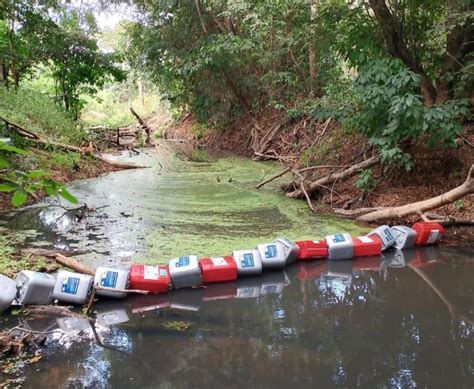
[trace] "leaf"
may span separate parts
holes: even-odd
[[[29,172],[28,171],[27,176],[30,178],[41,178],[45,176],[46,174],[47,173],[42,170],[33,170]]]
[[[58,191],[58,194],[62,197],[68,201],[73,204],[77,204],[78,202],[77,198],[70,193],[64,188],[60,188]]]
[[[26,202],[28,196],[27,192],[22,189],[19,189],[15,191],[12,197],[11,202],[14,207],[18,207],[22,205]]]
[[[9,167],[10,165],[9,161],[7,159],[0,155],[0,169],[3,169]]]
[[[14,183],[2,183],[4,184],[0,184],[0,192],[12,192],[18,189],[18,185]]]
[[[0,141],[0,150],[4,150],[3,151],[15,153],[21,155],[25,155],[28,153],[24,150],[20,149],[13,146],[8,145],[3,142]]]

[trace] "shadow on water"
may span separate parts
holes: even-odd
[[[362,258],[351,261],[317,261],[290,265],[282,271],[264,273],[261,277],[239,279],[235,282],[210,285],[205,288],[178,290],[164,295],[134,296],[122,301],[103,301],[93,306],[96,317],[95,334],[88,321],[70,318],[57,320],[56,326],[68,337],[50,339],[44,360],[27,372],[27,387],[43,381],[54,387],[86,386],[105,387],[286,387],[294,385],[305,387],[472,387],[474,375],[474,286],[473,281],[474,251],[430,247],[410,251],[385,253],[383,257]],[[77,333],[88,334],[85,340],[71,341]]]

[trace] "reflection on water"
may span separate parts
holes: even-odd
[[[442,248],[428,248],[401,252],[390,251],[381,258],[363,258],[352,261],[320,261],[294,264],[279,272],[266,273],[261,277],[241,279],[235,282],[210,285],[206,288],[174,291],[166,295],[145,296],[137,295],[122,301],[103,301],[94,306],[96,321],[95,327],[81,320],[56,323],[64,331],[90,333],[88,340],[72,343],[65,349],[58,340],[50,340],[45,359],[27,371],[27,387],[39,382],[48,382],[50,386],[143,387],[286,387],[294,385],[306,387],[439,387],[470,388],[474,383],[474,286],[473,280],[474,251]]]

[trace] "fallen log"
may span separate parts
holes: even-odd
[[[256,187],[256,189],[258,189],[268,183],[282,176],[288,172],[291,171],[291,167],[288,167],[281,172],[259,183]]]
[[[55,257],[56,262],[77,272],[80,273],[94,276],[95,275],[95,271],[87,266],[71,258],[65,256],[59,253],[57,253]]]
[[[151,139],[152,129],[147,125],[134,109],[130,106],[129,108],[132,114],[138,121],[141,126],[144,130],[147,136],[146,143],[148,145],[152,144]]]
[[[385,219],[394,218],[402,218],[411,215],[428,211],[439,208],[445,205],[449,204],[466,196],[474,193],[474,165],[472,165],[464,183],[457,187],[447,192],[436,197],[402,206],[394,207],[390,207],[365,214],[357,217],[356,220],[364,222],[373,222]]]
[[[322,187],[331,185],[337,181],[347,179],[351,177],[361,170],[369,168],[375,165],[379,162],[379,156],[374,156],[370,158],[354,165],[345,170],[327,175],[310,183],[306,188],[307,193],[311,195]],[[301,187],[291,192],[287,193],[287,197],[292,198],[301,198],[305,195]]]

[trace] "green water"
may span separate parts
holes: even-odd
[[[287,199],[277,188],[290,177],[284,177],[258,190],[254,188],[258,182],[279,172],[281,168],[277,163],[257,162],[233,156],[213,157],[208,163],[185,161],[167,145],[162,145],[156,150],[148,150],[134,157],[124,154],[112,158],[147,165],[151,168],[120,171],[97,178],[79,181],[70,185],[70,189],[78,198],[80,202],[99,209],[78,223],[67,217],[59,217],[64,213],[63,209],[41,205],[18,212],[2,223],[9,228],[33,231],[34,239],[30,239],[31,243],[48,246],[84,249],[94,251],[83,257],[86,262],[121,262],[140,261],[150,263],[165,263],[170,258],[186,254],[207,255],[226,255],[237,249],[251,248],[258,244],[282,236],[294,239],[317,239],[331,233],[346,231],[356,235],[363,230],[351,222],[333,217],[310,214],[306,202]]]

